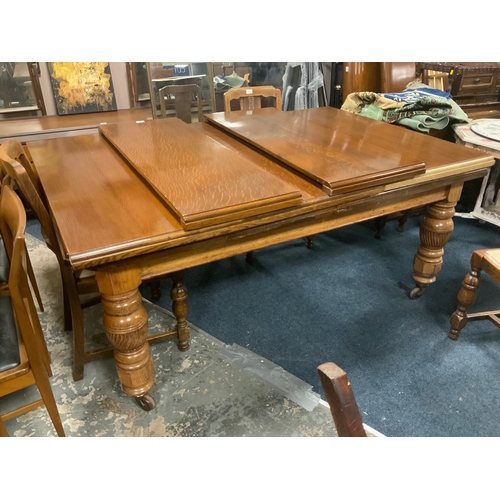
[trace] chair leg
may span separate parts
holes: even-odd
[[[36,279],[32,265],[27,248],[26,250],[27,260],[26,265],[27,263],[27,270],[28,276],[40,310],[41,312],[45,312],[44,311],[43,305],[40,293],[38,287]]]
[[[397,231],[401,233],[404,232],[404,226],[405,224],[408,220],[409,216],[409,210],[405,210],[399,218],[397,219],[399,224],[397,228]]]
[[[72,331],[73,327],[73,324],[71,316],[71,309],[70,304],[67,287],[66,288],[64,274],[61,269],[62,284],[63,298],[63,313],[64,327],[64,331]]]
[[[314,240],[316,236],[317,235],[311,235],[306,237],[306,246],[308,249],[312,249],[314,246]]]
[[[471,260],[471,271],[467,274],[462,283],[462,288],[458,295],[458,306],[456,311],[451,315],[450,322],[451,327],[448,334],[448,337],[453,340],[458,340],[461,330],[464,328],[468,321],[467,312],[474,303],[476,299],[476,293],[480,283],[480,275],[481,271],[479,266],[475,267]]]
[[[32,324],[31,328],[26,328],[23,333],[25,337],[25,345],[33,377],[41,397],[41,399],[47,410],[58,435],[65,436],[64,430],[49,379],[49,373],[52,373],[47,368],[43,353],[40,350],[40,342],[44,342],[43,334],[39,324],[35,307],[32,301],[26,310],[28,321]],[[38,328],[34,325],[38,324]]]
[[[188,313],[187,292],[187,288],[183,282],[184,276],[184,271],[180,271],[172,274],[172,279],[173,281],[171,290],[172,308],[173,313],[177,321],[178,343],[178,349],[181,351],[187,351],[190,346],[190,330],[186,319]]]
[[[73,358],[73,380],[78,381],[83,379],[84,372],[85,350],[84,327],[84,315],[78,292],[77,286],[73,272],[67,264],[60,265],[63,285],[63,292],[65,303],[65,324],[69,317],[71,321],[71,327],[69,330],[73,330],[73,343],[74,347]]]
[[[9,435],[5,425],[1,417],[0,418],[0,437],[9,437]]]
[[[157,300],[160,299],[161,295],[161,283],[159,280],[155,280],[148,283],[151,290],[153,300]]]
[[[50,383],[48,375],[44,369],[40,364],[31,362],[33,373],[39,392],[57,433],[61,437],[65,437],[65,433],[57,406]]]
[[[246,259],[245,257],[246,262],[250,264],[253,263],[253,251],[250,251],[246,253]]]
[[[85,350],[84,323],[84,315],[79,303],[77,304],[72,303],[73,336],[73,343],[74,347],[73,358],[73,380],[76,381],[82,380],[84,376]]]
[[[375,237],[376,239],[380,239],[382,231],[386,224],[387,218],[387,216],[380,216],[375,219],[375,230],[376,228]]]

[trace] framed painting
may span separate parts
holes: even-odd
[[[58,115],[62,115],[111,111],[117,109],[116,101],[109,64],[102,62],[50,62],[48,67]]]

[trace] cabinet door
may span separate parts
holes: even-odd
[[[344,65],[343,92],[343,102],[350,93],[362,91],[381,92],[381,62],[345,62]]]

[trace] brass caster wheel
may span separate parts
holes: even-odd
[[[139,406],[145,411],[150,411],[154,409],[155,407],[155,402],[153,398],[149,394],[145,394],[145,395],[137,397],[135,399]]]
[[[413,300],[420,298],[423,294],[425,290],[425,288],[415,287],[415,288],[411,290],[409,295],[411,299],[415,299]]]

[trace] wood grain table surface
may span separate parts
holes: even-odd
[[[126,109],[114,111],[58,116],[29,117],[12,120],[0,120],[0,144],[7,139],[16,139],[22,142],[47,138],[59,137],[72,134],[81,134],[87,130],[96,130],[101,123],[112,123],[123,120],[128,121],[135,121],[148,120],[152,119],[152,112],[150,107],[144,108]]]
[[[290,112],[260,110],[249,113],[217,113],[207,116],[207,122],[188,125],[169,119],[102,127],[101,132],[81,136],[29,142],[29,151],[40,177],[67,256],[74,269],[94,268],[103,301],[104,325],[114,347],[118,376],[126,393],[144,400],[154,384],[154,368],[147,342],[147,316],[140,300],[131,301],[143,279],[177,271],[413,207],[429,205],[421,229],[421,240],[412,269],[416,287],[412,298],[417,298],[435,279],[442,266],[444,247],[452,233],[454,208],[466,180],[485,176],[494,161],[493,156],[412,131],[356,116],[330,107]],[[284,206],[275,200],[286,200]]]

